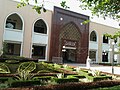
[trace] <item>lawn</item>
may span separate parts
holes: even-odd
[[[120,90],[120,85],[111,87],[99,88],[93,90]]]

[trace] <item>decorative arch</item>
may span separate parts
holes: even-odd
[[[14,12],[10,14],[6,17],[5,22],[5,28],[13,29],[22,30],[23,30],[24,26],[24,21],[21,15],[15,12]]]
[[[97,39],[97,35],[95,31],[92,31],[90,34],[90,41],[95,41],[96,43]]]
[[[46,23],[43,19],[37,19],[34,24],[34,32],[38,33],[47,34],[47,29],[48,27]]]
[[[70,57],[72,61],[73,59],[74,63],[77,59],[77,53],[81,52],[80,51],[81,41],[80,43],[81,38],[81,34],[78,27],[77,27],[75,23],[72,22],[68,23],[62,27],[60,32],[59,39],[59,54],[63,53],[61,54],[64,55],[66,54],[64,53],[60,52],[63,51],[63,50],[65,46],[67,51],[65,51],[70,53],[66,53],[69,54],[68,58],[66,59],[70,60]],[[64,56],[62,56],[63,58],[64,60]]]
[[[69,22],[71,23],[68,23],[61,28],[60,34],[59,38],[60,36],[60,40],[62,38],[66,39],[75,40],[80,40],[81,33],[79,29],[75,23],[73,22]]]

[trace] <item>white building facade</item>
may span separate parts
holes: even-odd
[[[23,7],[18,9],[17,7],[16,9],[17,2],[10,0],[0,0],[1,4],[0,2],[0,23],[0,47],[2,50],[3,44],[3,42],[6,42],[8,45],[7,55],[11,55],[27,57],[32,58],[38,58],[41,60],[45,61],[49,61],[50,43],[51,32],[52,22],[52,14],[53,12],[48,10],[47,12],[43,12],[40,14],[36,13],[30,6]],[[113,34],[119,29],[108,26],[103,25],[98,23],[92,22],[90,22],[89,29],[89,55],[93,62],[96,63],[111,63],[111,53],[109,50],[111,46],[111,40],[108,38],[104,37],[105,32],[106,33]],[[119,63],[120,61],[120,57],[118,53],[116,57],[117,57],[116,62]],[[119,41],[119,37],[117,41],[118,43]]]

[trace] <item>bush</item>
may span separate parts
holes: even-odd
[[[67,78],[73,78],[71,77],[75,78],[74,77],[81,79],[81,78],[85,78],[85,76],[83,75],[67,75]]]
[[[36,86],[32,89],[37,90],[91,90],[91,89],[95,90],[95,88],[104,87],[111,87],[116,85],[120,85],[120,81],[114,81],[108,80],[110,81],[100,81],[96,82],[82,83],[75,83],[77,82],[73,83],[74,82],[68,83],[54,85],[44,86]]]
[[[20,62],[17,60],[7,60],[4,62],[11,64],[16,64]]]
[[[8,88],[9,87],[7,83],[1,83],[0,86],[0,88]]]
[[[79,82],[79,79],[77,78],[54,78],[54,80],[55,82],[60,84],[64,83],[73,82]]]
[[[40,81],[38,80],[32,80],[34,81],[30,80],[26,80],[28,81],[13,81],[10,86],[11,87],[25,87],[29,86],[40,85]]]
[[[50,79],[54,77],[52,76],[41,76],[37,77],[33,77],[33,80],[43,80],[47,81],[48,80],[52,80]]]
[[[3,63],[0,63],[0,73],[10,73],[10,71],[8,67]]]
[[[112,77],[113,76],[98,76],[92,77],[94,76],[87,76],[88,79],[92,81],[98,81],[105,80],[109,80],[110,79],[111,81]]]

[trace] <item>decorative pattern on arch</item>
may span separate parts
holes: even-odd
[[[96,43],[97,39],[97,35],[95,31],[92,31],[90,34],[90,41],[95,41]]]
[[[77,27],[73,22],[71,22],[65,25],[64,26],[61,30],[60,34],[59,38],[60,37],[59,39],[64,38],[64,39],[75,40],[80,40],[80,32]]]
[[[62,40],[64,39],[73,41],[77,41],[77,43],[79,47],[78,48],[78,52],[79,50],[80,44],[81,34],[79,30],[76,25],[77,24],[75,24],[72,22],[69,23],[63,26],[60,32],[59,39],[59,55],[62,47]]]

